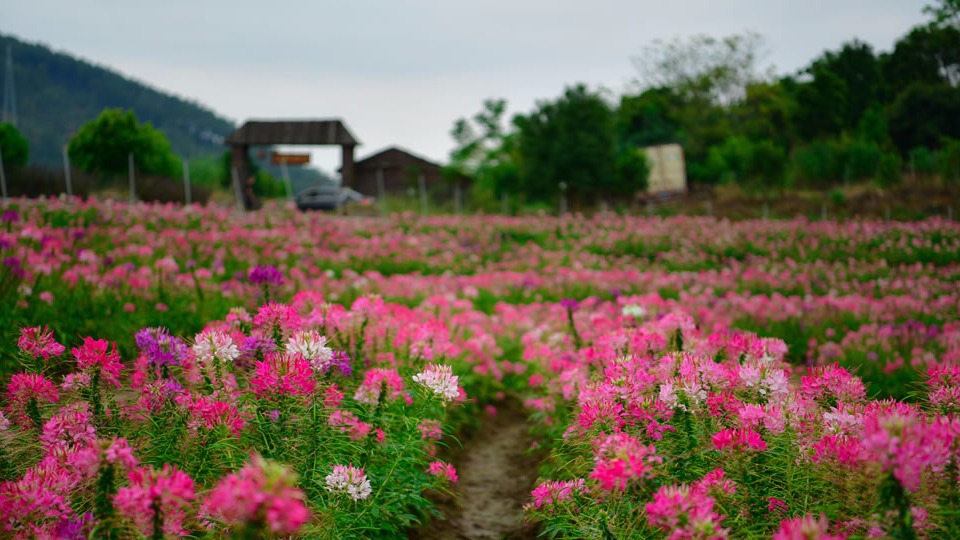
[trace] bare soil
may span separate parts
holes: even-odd
[[[476,431],[463,441],[463,451],[453,459],[460,477],[455,489],[455,497],[438,501],[438,507],[446,519],[434,519],[408,537],[418,540],[513,540],[536,538],[536,529],[523,521],[522,506],[528,499],[537,477],[538,457],[526,454],[532,443],[525,416],[518,406],[510,405],[499,409],[496,415],[486,417]]]

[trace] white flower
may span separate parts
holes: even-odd
[[[215,359],[223,363],[230,363],[240,356],[240,351],[230,336],[222,332],[216,331],[205,331],[195,336],[195,343],[192,349],[198,361],[203,364],[210,364]]]
[[[646,316],[646,310],[642,306],[635,304],[629,304],[622,307],[622,315],[638,319]]]
[[[305,331],[297,331],[288,341],[286,345],[286,352],[293,354],[297,354],[309,362],[313,371],[324,371],[328,368],[333,357],[333,350],[326,346],[327,339],[314,330],[309,330]]]
[[[366,477],[363,469],[359,469],[352,466],[334,465],[332,473],[326,476],[326,489],[332,493],[345,492],[354,500],[360,500],[368,498],[372,491],[370,483]]]
[[[440,397],[441,401],[445,404],[456,399],[459,395],[458,382],[458,376],[453,375],[451,366],[431,364],[426,367],[424,371],[414,376],[413,381],[431,390],[436,395]]]

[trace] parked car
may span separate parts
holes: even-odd
[[[298,193],[295,197],[295,201],[299,210],[317,210],[332,211],[354,205],[368,206],[372,204],[373,199],[362,194],[352,189],[335,186],[311,186]]]

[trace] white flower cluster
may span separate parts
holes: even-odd
[[[219,331],[205,331],[195,336],[195,343],[192,349],[197,359],[201,364],[208,365],[215,359],[224,363],[230,363],[240,356],[240,351],[229,335]]]
[[[297,331],[288,341],[286,345],[286,351],[291,354],[296,354],[308,361],[315,372],[322,371],[326,371],[329,367],[333,357],[333,351],[330,347],[326,346],[327,341],[326,337],[322,336],[315,330]]]
[[[638,319],[642,318],[646,316],[646,310],[642,306],[635,304],[627,304],[622,307],[622,315]]]
[[[458,382],[458,376],[453,375],[451,366],[431,364],[426,367],[424,371],[414,376],[413,381],[429,389],[436,395],[440,397],[441,401],[445,404],[456,399],[459,395]]]
[[[346,493],[354,500],[362,500],[368,498],[372,491],[370,483],[366,477],[363,469],[359,469],[352,466],[334,465],[332,473],[326,476],[326,489],[333,493]]]

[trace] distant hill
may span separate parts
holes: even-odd
[[[18,119],[18,127],[30,143],[30,163],[36,165],[58,167],[62,162],[62,149],[73,133],[83,124],[95,118],[106,108],[133,109],[141,122],[149,122],[166,134],[175,152],[185,157],[194,157],[223,152],[222,138],[235,129],[233,123],[201,105],[165,93],[125,77],[116,72],[50,49],[42,45],[24,42],[11,36],[0,34],[0,82],[5,68],[7,45],[12,45]]]

